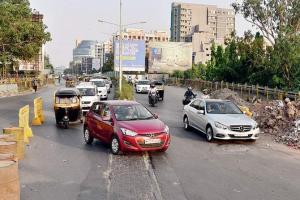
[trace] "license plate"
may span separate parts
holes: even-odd
[[[156,144],[161,143],[161,140],[159,139],[146,139],[145,142],[145,144]]]

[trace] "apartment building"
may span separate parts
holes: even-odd
[[[44,68],[44,61],[45,49],[43,44],[40,48],[39,53],[35,56],[34,56],[33,60],[29,61],[20,60],[19,63],[19,71],[30,71],[43,72]],[[38,10],[33,10],[32,13],[32,22],[39,23],[43,23],[43,21],[44,15],[37,11]]]
[[[193,48],[194,59],[195,63],[204,63],[210,59],[210,47],[212,42],[222,45],[224,44],[224,38],[230,37],[231,33],[235,30],[235,13],[233,9],[219,8],[215,5],[207,5],[184,3],[172,3],[171,16],[171,41],[178,42],[193,42]]]

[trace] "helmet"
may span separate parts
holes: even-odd
[[[155,86],[154,82],[153,84],[152,82],[150,85],[151,88],[154,88]]]
[[[192,87],[188,87],[188,90],[191,91],[192,91]]]

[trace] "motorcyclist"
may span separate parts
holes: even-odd
[[[184,97],[187,99],[191,99],[196,97],[196,94],[193,93],[192,88],[193,87],[188,87],[187,91],[185,92]]]
[[[149,95],[153,93],[157,94],[157,88],[156,88],[154,83],[151,83],[150,86],[149,93],[148,91],[148,96],[151,96]]]
[[[183,105],[188,105],[186,104],[190,103],[191,99],[195,98],[197,95],[193,93],[192,88],[190,87],[187,88],[189,89],[185,92],[184,96],[185,98],[183,100]]]

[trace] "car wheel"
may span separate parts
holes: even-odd
[[[90,130],[89,132],[88,128],[85,128],[84,131],[84,139],[87,145],[88,143],[89,145],[92,144],[94,139],[91,135]]]
[[[111,141],[111,150],[114,155],[118,155],[120,151],[120,144],[119,140],[117,136],[113,136],[112,140]]]
[[[187,116],[185,116],[183,120],[184,125],[184,129],[187,130],[191,129],[190,128],[189,121]]]
[[[208,142],[212,142],[213,138],[213,130],[211,126],[208,126],[206,130],[206,139]]]

